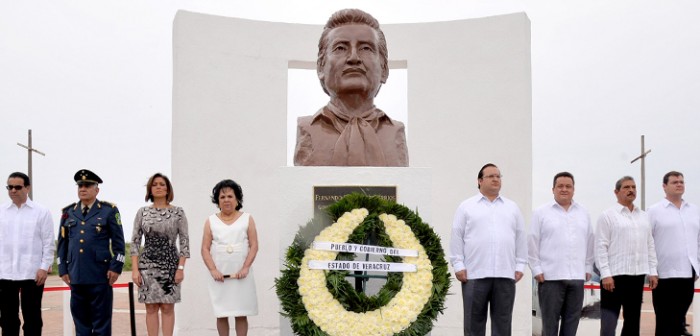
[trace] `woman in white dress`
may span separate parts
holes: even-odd
[[[230,328],[228,317],[235,316],[235,328],[237,336],[246,336],[248,329],[247,316],[257,315],[257,299],[253,274],[251,267],[258,250],[257,234],[254,220],[249,214],[239,211],[242,207],[243,196],[241,187],[234,180],[227,179],[220,182],[213,188],[212,201],[221,211],[212,215],[205,221],[201,253],[205,264],[210,272],[212,279],[209,283],[209,290],[214,312],[217,318],[217,329],[220,336],[228,336]]]

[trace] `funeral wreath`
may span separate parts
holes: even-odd
[[[287,249],[282,275],[275,280],[276,291],[282,306],[281,314],[289,319],[293,330],[298,335],[327,335],[331,336],[358,335],[388,335],[413,336],[424,335],[430,332],[438,314],[443,312],[445,298],[450,286],[448,269],[439,236],[416,213],[401,205],[376,197],[351,194],[327,208],[333,224],[326,226],[320,220],[312,220],[299,229],[292,244]],[[386,281],[375,295],[368,295],[356,289],[347,279],[350,272],[359,270],[386,270]],[[372,253],[382,255],[382,262],[355,262],[356,253]]]

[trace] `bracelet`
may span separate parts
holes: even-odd
[[[178,265],[177,269],[180,270],[184,270],[184,265]]]

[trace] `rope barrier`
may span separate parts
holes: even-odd
[[[601,288],[601,286],[599,285],[587,284],[588,285],[584,285],[584,289],[593,289],[600,290]],[[648,286],[644,286],[644,291],[651,291],[651,290]],[[693,290],[696,293],[700,293],[700,289],[697,288]]]
[[[52,287],[45,287],[43,292],[60,291],[70,290],[70,287],[66,286],[56,286]],[[120,283],[118,284],[116,283],[111,286],[114,288],[125,288],[129,286],[129,283]]]
[[[134,285],[133,281],[128,283],[116,283],[111,286],[114,288],[128,288],[129,292],[129,304],[130,326],[131,336],[136,336],[135,310],[134,293]],[[52,287],[45,287],[43,292],[49,292],[66,291],[70,290],[70,286],[54,286]]]

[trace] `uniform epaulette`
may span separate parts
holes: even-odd
[[[107,206],[111,206],[112,208],[116,208],[116,204],[110,202],[104,201],[101,200],[100,203]]]
[[[62,211],[63,212],[67,211],[68,209],[75,206],[76,204],[77,203],[73,203],[63,208]]]

